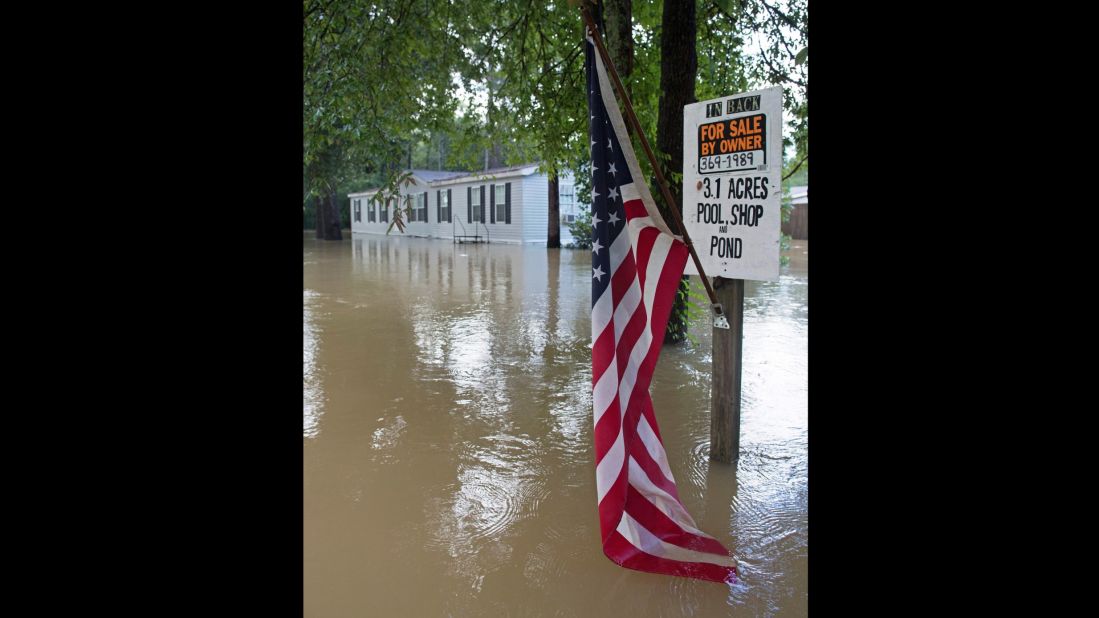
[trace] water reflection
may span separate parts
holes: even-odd
[[[305,614],[312,616],[375,615],[776,615],[805,615],[807,568],[807,276],[803,268],[784,268],[780,282],[747,284],[742,459],[733,467],[708,462],[710,347],[708,327],[695,323],[696,344],[665,349],[653,379],[653,400],[681,496],[700,527],[726,543],[741,564],[742,581],[732,587],[625,570],[610,563],[599,550],[592,450],[590,348],[590,253],[537,247],[468,245],[414,238],[357,236],[340,244],[305,240],[305,535]]]
[[[317,294],[307,289],[304,292],[304,330],[303,363],[304,382],[303,391],[303,433],[305,437],[314,437],[318,431],[319,417],[323,409],[323,392],[320,387],[316,362],[317,348],[317,328],[315,324],[311,301]]]

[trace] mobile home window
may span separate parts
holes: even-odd
[[[574,185],[561,185],[559,195],[560,197],[559,206],[564,209],[571,209],[575,202]]]
[[[379,218],[381,222],[388,222],[388,213],[393,201],[391,197],[385,200],[385,205],[381,209]]]
[[[354,202],[354,222],[361,222],[361,200],[356,199]]]
[[[470,221],[476,222],[481,220],[481,198],[482,192],[479,190],[472,190],[471,207],[472,212]]]
[[[438,198],[440,206],[440,221],[444,221],[451,222],[451,206],[449,200],[449,191],[440,191],[438,194]]]
[[[570,184],[560,186],[559,201],[559,208],[561,212],[561,219],[563,223],[573,223],[576,219],[576,207],[574,186]]]
[[[428,221],[427,208],[427,194],[428,193],[424,192],[417,195],[417,207],[419,210],[419,220],[426,222]]]
[[[368,222],[374,222],[377,220],[376,215],[376,204],[373,200],[368,200],[367,212]]]
[[[506,208],[506,188],[504,184],[495,185],[495,200],[494,200],[496,212],[495,217],[497,223],[504,223],[506,220],[505,212]]]

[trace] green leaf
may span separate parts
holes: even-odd
[[[808,52],[808,47],[806,46],[796,55],[795,60],[795,64],[800,65],[806,61]]]

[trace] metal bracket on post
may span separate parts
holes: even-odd
[[[714,303],[710,305],[714,315],[713,328],[719,328],[728,330],[730,327],[726,316],[722,304],[718,303]]]

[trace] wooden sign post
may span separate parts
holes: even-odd
[[[726,315],[730,329],[713,328],[713,335],[710,452],[711,459],[728,464],[739,457],[741,398],[744,280],[715,277],[713,286],[719,302],[726,308]]]

